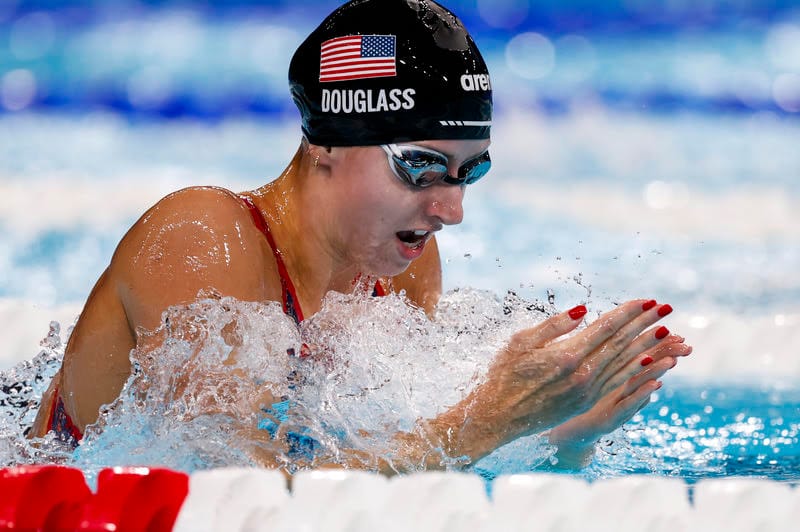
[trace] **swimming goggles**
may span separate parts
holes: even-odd
[[[465,185],[474,183],[484,176],[489,170],[491,166],[490,153],[486,151],[464,163],[458,170],[458,177],[450,176],[448,172],[448,158],[443,154],[431,149],[409,144],[387,144],[381,146],[386,153],[391,170],[401,180],[413,186],[423,188],[431,186],[439,182],[455,185]]]

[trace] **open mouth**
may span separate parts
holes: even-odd
[[[416,249],[424,245],[431,233],[429,231],[419,230],[412,231],[401,231],[396,233],[398,239],[411,249]]]

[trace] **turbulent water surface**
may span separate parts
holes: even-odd
[[[421,469],[422,465],[408,462],[392,439],[396,433],[415,431],[419,420],[433,417],[461,399],[484,378],[490,362],[512,332],[538,323],[555,310],[548,303],[525,300],[509,292],[504,299],[484,291],[458,290],[444,295],[434,321],[399,296],[329,295],[322,310],[297,328],[276,303],[261,304],[209,298],[165,312],[163,325],[148,341],[155,348],[132,351],[134,371],[119,400],[109,407],[75,453],[50,437],[33,445],[22,436],[32,419],[39,395],[60,362],[64,346],[55,326],[38,357],[2,375],[0,457],[2,464],[56,462],[76,465],[91,473],[114,464],[161,464],[188,471],[232,464],[251,465],[268,456],[271,464],[291,471],[332,462],[374,470],[378,456],[403,471]],[[799,480],[800,390],[793,386],[701,387],[678,381],[664,388],[633,421],[601,442],[595,463],[583,473],[591,479],[643,471],[692,478],[737,474]],[[553,449],[536,435],[517,440],[475,464],[443,458],[447,467],[471,467],[486,477],[553,467]],[[311,354],[305,358],[294,355],[303,348]],[[433,443],[429,452],[441,454]]]
[[[627,298],[653,298],[676,307],[664,323],[696,347],[692,356],[682,360],[646,409],[600,444],[595,462],[583,474],[591,478],[645,471],[694,478],[742,474],[797,481],[799,467],[800,379],[800,149],[800,17],[791,2],[596,2],[589,18],[584,1],[452,1],[452,5],[474,34],[492,74],[495,103],[491,174],[466,190],[464,223],[439,233],[446,294],[433,321],[395,297],[330,296],[321,313],[297,328],[274,306],[202,298],[187,308],[174,308],[147,348],[131,353],[136,369],[124,392],[75,453],[50,438],[32,445],[22,435],[33,420],[41,393],[59,366],[69,328],[124,232],[157,199],[185,185],[216,185],[238,191],[256,188],[278,176],[300,142],[300,126],[287,89],[286,68],[295,46],[338,2],[143,2],[0,2],[0,391],[0,464],[54,462],[78,465],[91,472],[107,464],[158,463],[186,470],[252,462],[254,457],[277,456],[282,467],[299,468],[330,460],[373,468],[375,455],[402,462],[391,443],[394,432],[414,430],[418,419],[436,415],[481,382],[494,354],[512,332],[582,302],[590,308],[589,320]],[[552,467],[552,450],[535,435],[510,444],[477,464],[450,463],[451,467],[471,467],[490,479],[499,473]],[[306,344],[312,357],[292,357]]]

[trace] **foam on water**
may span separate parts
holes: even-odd
[[[33,362],[21,364],[4,376],[6,413],[2,436],[8,450],[0,455],[3,464],[64,460],[90,472],[115,464],[160,464],[184,470],[253,463],[253,456],[276,455],[278,464],[291,470],[333,462],[375,469],[375,456],[382,456],[401,470],[417,470],[423,466],[405,461],[391,437],[400,431],[416,431],[419,419],[431,418],[462,399],[484,377],[493,357],[514,331],[533,325],[551,313],[549,305],[525,301],[510,294],[503,300],[488,292],[466,289],[444,295],[434,321],[397,294],[380,298],[330,293],[321,310],[297,328],[276,303],[251,303],[228,299],[203,299],[184,307],[173,307],[164,314],[162,327],[146,335],[131,355],[135,369],[120,397],[88,432],[74,456],[69,456],[60,442],[47,440],[36,450],[21,435],[32,420],[42,391],[59,364],[64,346],[55,327],[43,352]],[[17,400],[16,386],[25,388],[25,400]],[[543,447],[538,450],[540,463],[551,453]],[[308,357],[292,356],[288,353],[310,352]]]
[[[0,373],[0,467],[30,463],[63,463],[69,460],[72,453],[70,448],[50,435],[40,440],[33,445],[25,437],[36,416],[42,395],[60,366],[65,345],[61,338],[61,328],[58,322],[51,322],[49,334],[41,341],[42,349],[39,354],[30,360],[23,361],[8,371]]]
[[[417,431],[417,420],[433,417],[463,398],[484,379],[495,354],[515,331],[534,325],[554,312],[551,302],[529,301],[510,292],[504,297],[476,289],[458,289],[444,295],[432,320],[398,294],[374,299],[358,288],[354,294],[329,294],[321,310],[297,328],[276,303],[252,303],[229,299],[201,299],[190,305],[168,309],[160,329],[143,335],[142,346],[131,353],[135,369],[119,399],[105,411],[97,425],[88,429],[82,445],[74,452],[51,436],[33,443],[23,437],[38,408],[39,397],[60,365],[65,343],[55,322],[38,356],[0,375],[0,465],[53,462],[80,466],[90,477],[103,467],[122,464],[162,465],[188,471],[225,466],[267,464],[293,471],[331,463],[376,470],[378,456],[402,471],[422,470],[423,466],[406,460],[393,440],[395,433]],[[775,336],[778,343],[792,343],[793,316],[782,316],[781,325],[756,322],[753,341],[731,336],[729,347],[716,336],[715,328],[723,333],[744,328],[726,317],[695,332],[708,331],[701,352],[679,364],[687,369],[679,380],[670,379],[633,420],[601,441],[593,465],[580,474],[592,480],[639,472],[675,475],[690,479],[734,475],[753,475],[795,481],[800,477],[800,391],[790,376],[799,370],[765,364],[756,350],[766,336]],[[551,467],[555,450],[538,434],[516,440],[474,464],[443,456],[432,441],[429,448],[445,467],[473,469],[487,478]],[[734,373],[723,365],[752,369],[738,385],[725,384]],[[761,370],[768,380],[753,379]]]

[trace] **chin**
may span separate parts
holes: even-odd
[[[406,261],[400,262],[387,260],[380,263],[374,263],[365,265],[362,269],[362,273],[375,277],[392,277],[400,274],[407,270],[411,263],[412,262]]]
[[[410,265],[410,263],[408,263],[404,265],[393,269],[389,272],[382,274],[378,275],[381,277],[393,277],[401,274],[407,270]]]

